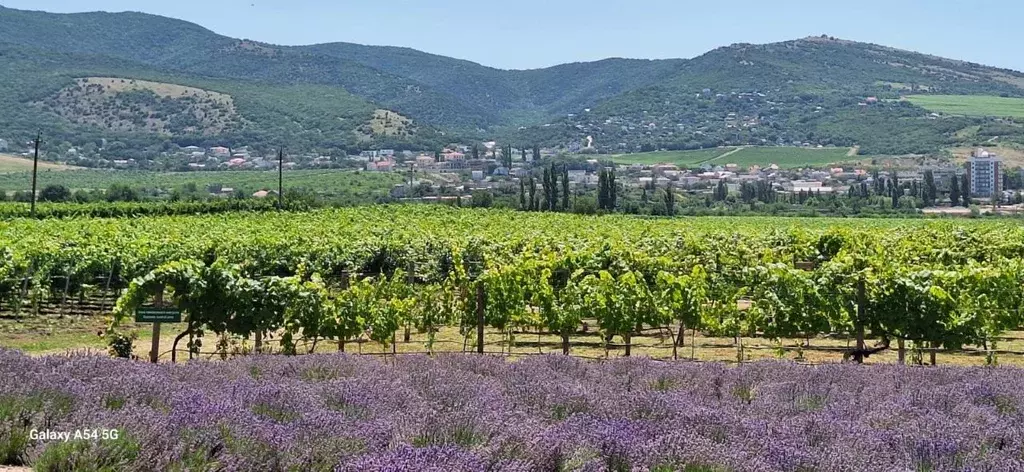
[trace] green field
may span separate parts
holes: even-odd
[[[932,111],[955,115],[1024,118],[1024,99],[994,96],[972,95],[913,95],[904,97],[913,104]]]
[[[786,147],[748,147],[728,156],[710,161],[716,165],[735,164],[741,167],[756,165],[764,167],[775,163],[781,168],[820,167],[834,163],[854,160],[858,158],[848,156],[850,148],[808,148]]]
[[[722,155],[735,149],[736,148],[713,148],[687,151],[662,151],[642,153],[616,155],[611,158],[613,162],[623,164],[642,164],[646,165],[663,164],[675,164],[681,166],[694,166]]]
[[[38,175],[39,189],[49,185],[61,185],[71,189],[105,189],[114,184],[157,190],[170,190],[193,182],[200,189],[216,185],[252,192],[265,189],[277,189],[278,175],[276,171],[217,171],[183,172],[115,171],[107,170],[81,169],[70,171],[40,171]],[[400,174],[330,170],[295,170],[284,172],[284,185],[289,188],[300,188],[329,193],[386,193],[393,185],[404,181]],[[31,188],[31,172],[26,172],[0,174],[0,191],[21,191]]]
[[[19,172],[30,172],[33,165],[33,160],[22,157],[6,154],[0,154],[0,173]],[[71,167],[49,162],[40,161],[38,164],[38,170],[68,170],[73,168]]]
[[[767,166],[774,163],[782,168],[817,167],[856,159],[847,156],[849,148],[821,148],[775,147],[746,147],[741,149],[733,148],[719,148],[690,151],[664,151],[611,156],[614,162],[624,164],[649,164],[670,163],[685,167],[695,167],[705,163],[715,165],[736,164],[741,167],[754,165]]]

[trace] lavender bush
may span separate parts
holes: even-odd
[[[730,471],[859,471],[1024,470],[1024,371],[1010,368],[981,368],[830,365],[810,367],[775,361],[740,365],[668,363],[635,358],[596,363],[560,356],[537,357],[514,362],[482,356],[404,357],[393,362],[353,356],[252,357],[224,362],[194,362],[187,365],[155,365],[94,356],[32,358],[14,351],[0,352],[0,457],[6,464],[28,464],[42,470],[202,470],[479,471],[633,470],[707,472]],[[32,429],[59,431],[117,429],[118,439],[28,440]]]

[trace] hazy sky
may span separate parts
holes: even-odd
[[[502,68],[532,68],[612,57],[660,58],[696,56],[716,47],[739,42],[765,43],[822,34],[886,45],[990,65],[1024,70],[1024,27],[1024,0],[733,0],[726,1],[652,0],[629,1],[575,0],[176,0],[169,1],[109,0],[0,0],[2,6],[58,12],[105,11],[140,11],[193,21],[223,35],[288,45],[341,41],[367,44],[405,46]]]

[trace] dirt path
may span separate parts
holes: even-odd
[[[856,157],[859,152],[859,146],[854,146],[847,152],[846,156],[849,157]]]
[[[710,162],[717,161],[737,153],[749,147],[750,146],[741,146],[717,156],[698,163],[696,164],[701,164]]]

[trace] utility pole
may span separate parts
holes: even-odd
[[[30,212],[33,219],[36,215],[36,201],[37,179],[37,171],[41,136],[41,132],[39,132],[35,141],[32,177],[31,200],[31,210]]]
[[[283,210],[283,148],[279,150],[279,180],[278,203],[278,210],[281,211]]]

